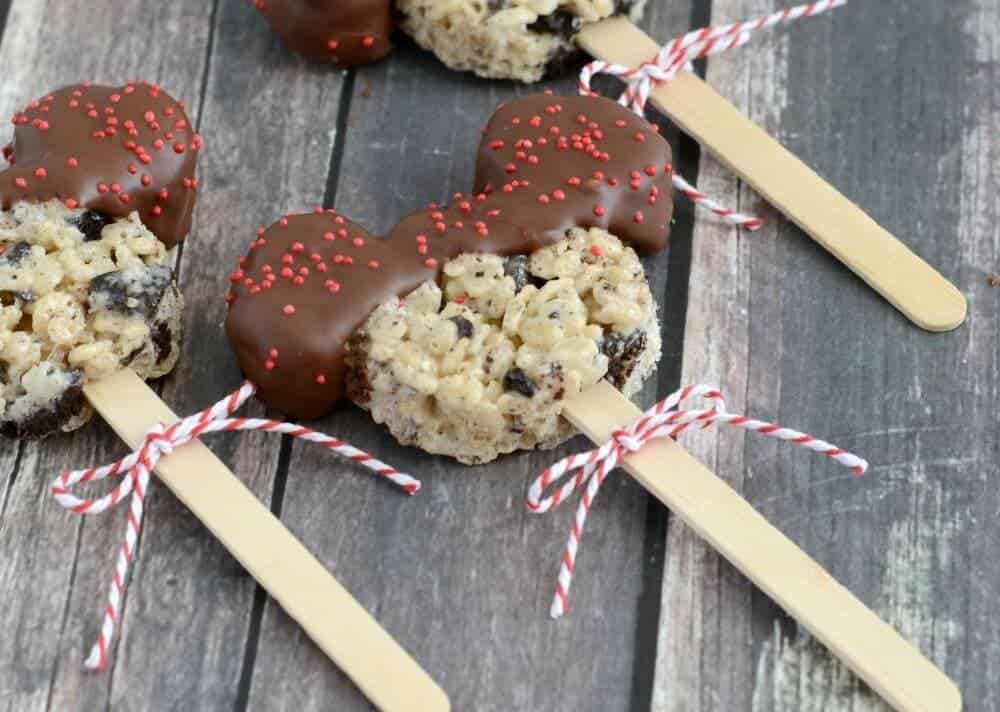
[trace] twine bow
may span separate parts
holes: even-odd
[[[419,490],[420,482],[342,441],[302,426],[273,420],[230,417],[255,394],[255,387],[248,382],[212,407],[167,426],[160,423],[150,428],[141,446],[123,459],[101,467],[63,472],[51,487],[52,495],[61,506],[79,514],[98,514],[110,510],[131,494],[125,537],[118,554],[114,576],[110,586],[101,629],[97,639],[85,661],[86,668],[100,671],[104,669],[120,612],[129,567],[141,529],[145,500],[151,474],[160,460],[172,454],[175,450],[207,433],[255,430],[286,435],[314,443],[359,463],[376,474],[387,479],[411,495]],[[77,484],[101,480],[119,475],[123,478],[108,494],[96,499],[81,499],[70,493],[69,488]]]
[[[599,60],[591,62],[582,69],[579,81],[580,94],[593,96],[597,93],[591,89],[591,79],[598,74],[606,74],[618,77],[626,83],[626,88],[617,101],[640,116],[644,116],[649,95],[657,86],[674,78],[679,70],[691,68],[691,63],[698,59],[725,52],[749,43],[752,33],[780,24],[821,14],[846,4],[848,0],[822,0],[818,2],[791,7],[756,20],[720,26],[711,26],[692,31],[667,43],[654,57],[636,68],[632,68]],[[764,223],[760,218],[741,214],[726,208],[699,191],[675,171],[672,178],[675,189],[697,205],[710,210],[729,224],[751,231],[759,229]]]
[[[531,485],[527,499],[527,508],[534,513],[545,513],[555,508],[575,491],[586,485],[574,518],[559,570],[556,589],[550,610],[552,618],[558,618],[566,613],[576,558],[584,526],[592,504],[605,480],[623,458],[640,450],[651,440],[667,437],[675,437],[692,425],[697,425],[704,429],[716,423],[728,424],[771,437],[791,442],[829,457],[861,476],[869,466],[865,460],[836,446],[803,433],[727,411],[722,393],[716,388],[704,385],[683,387],[651,408],[635,423],[615,430],[609,441],[594,450],[566,457],[544,471]],[[690,398],[701,397],[709,401],[711,407],[704,409],[681,410],[678,406]],[[564,477],[568,478],[551,496],[545,496],[545,492]]]

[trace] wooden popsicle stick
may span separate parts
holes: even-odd
[[[736,492],[672,439],[654,439],[623,461],[623,467],[706,541],[817,638],[895,708],[903,712],[958,712],[962,705],[960,691],[948,677],[770,523]],[[608,442],[614,428],[628,425],[641,418],[642,412],[605,380],[567,402],[563,415],[597,444]]]
[[[160,478],[331,659],[350,677],[374,705],[386,712],[418,711],[447,712],[451,706],[446,694],[298,540],[208,448],[196,440],[161,460],[156,470]],[[157,423],[171,424],[179,419],[138,376],[128,369],[114,376],[85,386],[87,399],[124,441],[134,448],[140,447],[148,430]]]
[[[929,331],[947,331],[958,327],[965,319],[967,308],[965,297],[950,282],[804,164],[693,73],[682,71],[671,81],[657,87],[650,95],[651,102],[749,185],[917,325]],[[655,55],[659,47],[648,35],[624,18],[614,18],[584,26],[576,40],[586,51],[603,60],[635,68]]]

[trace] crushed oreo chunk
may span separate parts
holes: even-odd
[[[79,416],[87,405],[83,390],[83,374],[77,370],[69,371],[69,381],[66,388],[59,397],[49,403],[28,410],[22,417],[10,418],[0,417],[0,436],[21,440],[30,440],[41,439],[58,430],[66,423]]]
[[[527,28],[534,33],[553,35],[561,40],[560,45],[545,65],[545,74],[549,77],[556,77],[574,73],[588,60],[587,55],[576,47],[575,39],[583,27],[584,22],[574,11],[561,7],[549,14],[540,16]],[[640,4],[641,0],[615,0],[613,14],[629,17]]]
[[[0,255],[0,265],[6,265],[14,267],[21,265],[27,257],[31,255],[32,251],[32,247],[28,242],[22,241],[13,244],[5,248]]]
[[[172,354],[174,347],[174,335],[168,323],[162,321],[156,327],[152,335],[152,340],[155,350],[155,360],[157,365],[164,363]]]
[[[473,324],[463,316],[457,315],[450,318],[450,321],[455,324],[458,334],[458,338],[471,338],[474,332]]]
[[[646,347],[647,343],[647,333],[641,329],[637,329],[627,334],[616,332],[606,332],[599,346],[602,353],[608,357],[609,363],[606,379],[620,390],[628,380]]]
[[[572,39],[579,31],[582,25],[582,19],[573,12],[562,7],[552,13],[539,16],[536,21],[529,25],[528,29],[534,32],[556,34],[568,40]]]
[[[504,264],[504,271],[505,275],[512,277],[515,285],[515,293],[519,293],[530,281],[529,258],[527,255],[515,255],[507,258]]]
[[[151,318],[157,310],[165,292],[172,282],[172,269],[163,265],[154,265],[145,269],[121,270],[106,273],[94,278],[89,287],[89,305],[94,310],[104,309],[130,315],[137,315],[147,319]]]
[[[110,217],[96,211],[91,210],[87,210],[77,216],[70,221],[84,236],[84,241],[88,242],[100,240],[104,227],[114,222]]]
[[[503,386],[506,391],[513,391],[530,398],[534,395],[536,388],[535,384],[522,369],[516,367],[509,370],[505,375],[503,381]]]

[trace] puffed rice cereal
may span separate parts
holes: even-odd
[[[43,437],[59,431],[68,432],[81,426],[92,416],[81,389],[87,380],[104,378],[127,366],[144,378],[156,378],[173,370],[179,351],[181,301],[163,244],[143,226],[135,212],[125,219],[111,220],[96,212],[65,207],[61,201],[16,204],[8,211],[0,211],[0,435],[19,439]]]
[[[441,285],[427,281],[404,299],[381,304],[352,338],[348,358],[347,394],[404,443],[469,464],[484,463],[517,449],[552,448],[575,433],[561,415],[565,400],[605,377],[628,396],[636,393],[659,359],[661,344],[655,304],[637,254],[603,229],[572,229],[565,240],[527,256],[462,255],[445,265]]]

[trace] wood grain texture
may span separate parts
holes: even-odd
[[[997,2],[941,4],[893,2],[858,4],[709,63],[707,80],[956,283],[970,299],[969,323],[953,334],[932,336],[916,330],[795,229],[776,217],[760,234],[739,236],[709,218],[699,220],[694,237],[683,380],[718,382],[735,409],[824,436],[871,459],[873,470],[860,482],[817,459],[753,435],[721,431],[689,436],[683,441],[834,575],[960,682],[970,711],[997,707],[995,614],[1000,571],[987,551],[998,540],[996,495],[987,483],[997,476],[995,415],[998,291],[986,281],[998,258],[997,44],[993,32],[1000,8]],[[812,641],[801,637],[778,610],[682,526],[672,522],[668,538],[654,710],[874,710],[885,706]],[[700,188],[742,210],[768,210],[713,160],[701,163]],[[715,0],[712,20],[726,22],[757,16],[779,5],[757,0]]]

